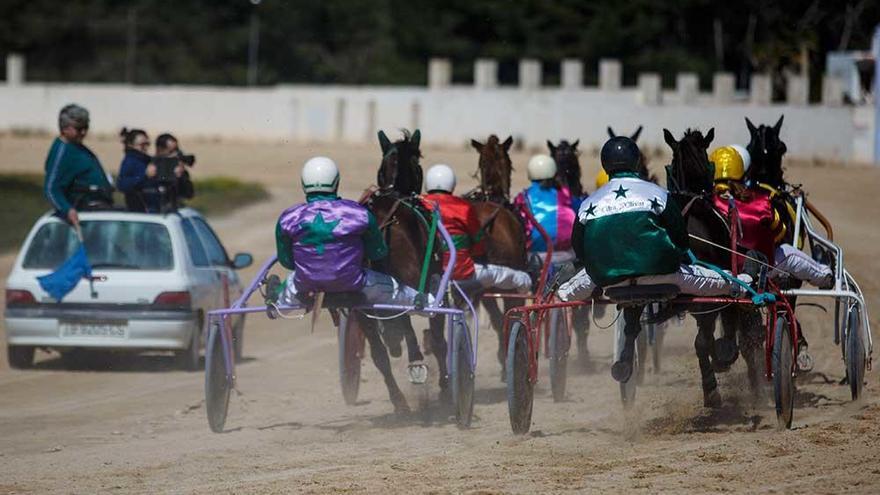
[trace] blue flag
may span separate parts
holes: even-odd
[[[37,278],[40,285],[48,294],[59,302],[71,291],[72,291],[83,277],[90,277],[92,272],[84,247],[80,245],[76,252],[67,260],[54,272]]]

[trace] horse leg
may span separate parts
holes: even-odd
[[[449,381],[447,365],[447,344],[445,336],[445,327],[446,317],[442,316],[435,316],[429,320],[430,329],[429,331],[432,351],[437,361],[439,378],[440,396],[441,401],[447,403],[451,403],[452,397],[449,388]]]
[[[573,329],[576,336],[576,342],[578,355],[577,360],[581,368],[586,371],[590,368],[590,361],[588,345],[587,345],[590,328],[590,317],[589,308],[585,307],[574,307],[572,318]]]
[[[358,317],[362,332],[370,345],[371,355],[374,364],[383,376],[384,380],[389,392],[390,399],[394,407],[396,413],[408,413],[410,410],[404,395],[398,386],[393,375],[390,362],[387,351],[380,337],[377,323],[359,312],[355,312]]]
[[[750,390],[755,400],[759,401],[763,398],[764,362],[763,344],[765,336],[765,329],[760,312],[751,308],[741,308],[739,335],[740,345],[746,364]]]
[[[407,348],[409,362],[423,361],[424,357],[422,353],[409,315],[405,315],[385,322],[386,327],[391,326],[396,327],[396,333],[401,333],[405,340]]]
[[[714,363],[716,371],[724,371],[728,370],[738,357],[739,353],[736,342],[736,338],[737,330],[740,325],[739,317],[740,313],[739,309],[735,307],[731,307],[723,310],[720,312],[723,334],[721,338],[715,340],[714,345],[716,359]]]
[[[623,309],[625,343],[619,357],[619,358],[613,365],[611,370],[612,376],[617,382],[626,383],[631,378],[635,353],[635,342],[641,331],[641,316],[644,309],[643,305],[627,307]]]
[[[701,376],[701,380],[704,402],[704,406],[714,408],[720,407],[722,402],[720,394],[717,389],[717,383],[711,357],[714,349],[714,337],[715,321],[716,315],[712,314],[706,315],[693,316],[697,322],[698,331],[694,343],[695,350],[698,358]]]
[[[499,343],[497,353],[497,358],[501,366],[501,378],[503,381],[506,377],[506,342],[504,341],[503,320],[503,314],[498,305],[497,299],[491,298],[484,298],[482,301],[484,307],[489,315],[490,323],[498,338]]]

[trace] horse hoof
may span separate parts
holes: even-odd
[[[737,359],[739,354],[737,345],[735,339],[722,337],[715,341],[715,347],[716,363],[723,368],[729,368]]]
[[[613,364],[611,369],[611,373],[613,378],[618,382],[623,383],[627,383],[632,375],[633,368],[631,363],[624,361],[618,361]]]
[[[392,398],[392,402],[394,407],[395,414],[410,414],[411,410],[406,400],[402,394],[400,396]]]
[[[710,393],[704,393],[704,407],[715,409],[721,408],[722,404],[722,399],[720,394],[717,389],[713,389]]]
[[[814,366],[814,362],[813,358],[807,351],[806,347],[802,346],[797,356],[796,360],[799,371],[804,372],[811,372]]]
[[[409,363],[407,371],[410,383],[421,385],[427,383],[428,373],[428,368],[426,364],[420,361]]]

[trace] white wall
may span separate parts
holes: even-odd
[[[546,88],[530,90],[511,87],[480,89],[469,86],[440,88],[398,87],[284,86],[257,89],[185,86],[148,87],[123,85],[26,83],[18,86],[0,85],[0,130],[39,129],[54,131],[59,108],[74,101],[91,110],[93,132],[116,133],[123,125],[167,130],[182,135],[255,139],[362,142],[374,140],[377,128],[396,135],[399,128],[421,127],[424,144],[463,146],[473,137],[483,141],[489,133],[511,134],[529,146],[542,146],[546,139],[581,139],[581,149],[601,146],[607,136],[606,126],[611,125],[618,133],[629,133],[639,125],[646,126],[639,143],[663,147],[662,127],[668,128],[679,137],[687,127],[716,128],[716,143],[746,143],[749,135],[742,117],[748,116],[755,124],[776,122],[780,114],[786,114],[782,135],[792,156],[861,161],[871,161],[863,142],[864,126],[874,124],[859,118],[859,129],[855,129],[855,110],[848,107],[770,105],[757,107],[744,103],[717,105],[703,97],[689,106],[672,101],[656,106],[641,105],[637,89],[603,92],[596,88],[568,90]]]

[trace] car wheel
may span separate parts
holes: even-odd
[[[195,371],[199,369],[200,361],[200,343],[201,325],[197,324],[193,326],[189,345],[186,349],[176,352],[176,359],[179,368],[186,371]]]
[[[31,346],[21,346],[7,345],[7,356],[10,367],[16,369],[27,369],[32,367],[33,363],[35,348]]]

